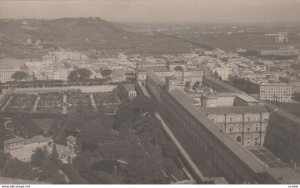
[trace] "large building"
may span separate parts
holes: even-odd
[[[68,76],[72,69],[68,68],[66,68],[63,64],[59,63],[54,63],[50,61],[45,62],[41,61],[43,62],[26,62],[25,65],[25,69],[28,75],[33,77],[34,79],[41,80],[61,80],[66,81],[68,78]]]
[[[230,183],[289,183],[299,183],[300,179],[299,173],[294,170],[268,152],[266,148],[261,148],[263,146],[257,146],[259,148],[252,150],[248,149],[228,134],[220,130],[217,124],[210,120],[205,113],[195,107],[193,103],[193,100],[176,87],[176,79],[173,77],[167,77],[165,82],[161,81],[154,73],[149,73],[147,77],[146,86],[157,100],[164,110],[162,115],[169,123],[169,127],[197,166],[206,177],[224,177]],[[250,132],[254,129],[256,131],[255,123],[261,120],[268,119],[268,115],[265,110],[257,106],[259,114],[255,111],[250,117],[251,126],[247,127],[245,130]],[[246,118],[244,124],[248,121],[249,116],[247,111],[236,112],[237,116]],[[232,87],[229,86],[223,88],[223,91]],[[221,87],[220,83],[217,83],[217,87]],[[260,117],[265,113],[265,118]],[[219,113],[224,115],[224,112]],[[246,142],[248,139],[246,135]]]
[[[191,66],[189,65],[185,62],[181,61],[174,61],[172,62],[167,62],[167,64],[154,64],[152,67],[151,65],[137,64],[137,71],[136,69],[137,76],[137,80],[141,85],[145,85],[146,80],[148,71],[149,72],[153,72],[160,78],[164,81],[166,76],[173,76],[175,77],[177,81],[177,85],[182,86],[183,86],[188,82],[192,84],[198,81],[201,85],[202,83],[203,75],[203,71],[195,66]]]
[[[260,53],[261,56],[297,56],[299,53],[300,52],[296,49],[292,47],[288,48],[284,48],[276,49],[266,50],[262,50]]]
[[[264,143],[264,139],[266,132],[268,124],[270,114],[266,108],[262,106],[236,106],[232,107],[227,107],[205,108],[199,108],[199,110],[206,114],[208,118],[218,126],[219,130],[231,136],[236,141],[244,146],[262,146]]]
[[[263,84],[260,84],[259,87],[259,99],[262,100],[276,101],[283,102],[291,102],[292,94],[292,89],[290,85],[283,83],[267,83]]]
[[[281,82],[283,83],[269,83],[271,82],[263,83],[255,82],[251,80],[247,79],[239,78],[235,78],[233,82],[234,85],[239,88],[249,93],[254,94],[258,94],[259,99],[261,100],[265,100],[283,102],[291,102],[292,96],[292,87],[288,84]]]
[[[232,72],[232,69],[228,67],[222,66],[218,67],[217,68],[216,66],[215,71],[222,80],[228,80],[229,76]]]
[[[15,137],[4,141],[4,152],[10,154],[11,156],[12,157],[22,161],[31,161],[31,157],[35,150],[39,148],[44,149],[49,153],[51,153],[53,148],[53,139],[50,137],[46,137],[39,135],[40,136],[35,136],[31,138],[27,139],[20,137]]]

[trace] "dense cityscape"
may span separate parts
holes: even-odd
[[[83,18],[35,19],[0,19],[0,184],[184,184],[300,184],[300,64],[299,60],[300,24],[265,25],[253,24],[160,24],[148,23],[142,24],[110,22],[98,17]]]

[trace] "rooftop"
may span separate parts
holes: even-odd
[[[234,106],[232,107],[203,107],[199,108],[199,110],[207,115],[210,114],[236,114],[253,113],[257,113],[268,112],[267,108],[266,108],[263,106]]]
[[[52,138],[50,137],[46,137],[39,135],[37,136],[35,136],[29,139],[27,139],[25,140],[25,144],[37,143],[41,143],[50,141]]]
[[[251,169],[256,173],[267,173],[273,177],[277,181],[281,183],[299,183],[300,174],[292,169],[287,167],[279,168],[277,167],[273,168],[267,167],[262,164],[261,160],[257,158],[254,154],[236,142],[227,135],[219,130],[216,125],[209,120],[203,113],[192,106],[188,99],[189,97],[187,96],[179,90],[175,88],[170,95],[186,110],[200,123],[212,134],[215,136],[217,142],[229,149],[233,153],[235,157],[239,158],[247,167]],[[196,126],[195,129],[197,131],[202,131]],[[266,108],[258,108],[262,110],[266,110]]]
[[[258,102],[257,99],[256,99],[253,97],[249,95],[245,94],[238,94],[237,97],[247,102]]]
[[[20,137],[15,137],[4,141],[4,144],[10,144],[24,141],[24,138]]]
[[[255,158],[254,155],[240,145],[229,137],[229,136],[219,130],[217,126],[207,118],[205,114],[195,108],[189,101],[190,101],[186,95],[179,90],[175,88],[170,95],[184,108],[214,136],[219,143],[227,148],[238,158],[242,161],[250,168],[257,173],[262,173],[265,171],[264,166],[259,163]]]

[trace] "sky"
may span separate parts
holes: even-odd
[[[234,23],[277,22],[300,22],[300,0],[0,0],[0,18],[32,18],[49,19],[65,17],[100,17],[107,20],[122,22],[162,22],[184,23],[189,22],[204,23],[211,22]]]

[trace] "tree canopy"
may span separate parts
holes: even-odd
[[[104,77],[107,77],[111,75],[112,74],[112,70],[110,69],[105,69],[101,71],[101,75]]]
[[[195,90],[200,86],[200,82],[198,81],[196,81],[192,87],[194,91]]]
[[[40,148],[37,148],[33,154],[32,153],[31,159],[32,163],[36,166],[40,167],[45,166],[46,161],[47,157],[47,152],[44,150]]]
[[[82,81],[89,80],[91,75],[92,75],[92,72],[91,71],[87,69],[81,68],[82,69],[78,69],[71,71],[68,77],[68,80],[71,81]]]
[[[190,88],[191,84],[191,82],[189,81],[187,82],[185,82],[185,88]]]
[[[11,78],[15,79],[13,80],[18,80],[19,81],[25,79],[27,77],[27,73],[26,73],[22,71],[18,71],[16,72],[13,74],[12,74]]]

